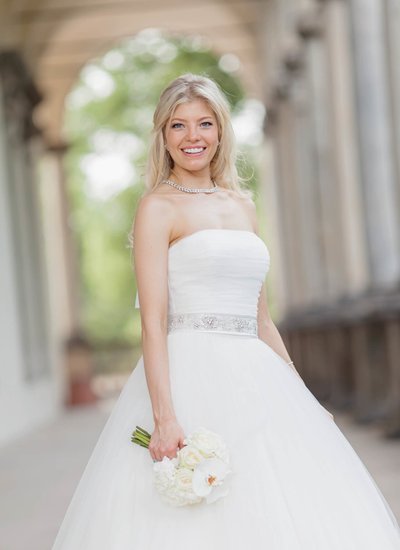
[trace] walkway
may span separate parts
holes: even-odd
[[[50,550],[57,531],[73,492],[100,432],[108,416],[113,401],[104,401],[95,406],[71,410],[49,425],[0,451],[0,550]],[[400,522],[400,441],[389,441],[382,439],[379,428],[373,427],[361,427],[353,424],[350,418],[345,415],[336,415],[336,421],[362,459],[380,487]]]

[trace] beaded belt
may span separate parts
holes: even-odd
[[[258,327],[257,318],[252,316],[212,313],[188,313],[178,314],[168,314],[168,332],[183,329],[196,330],[212,332],[234,333],[254,336],[258,337]]]

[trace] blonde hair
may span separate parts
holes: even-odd
[[[236,141],[231,122],[229,104],[224,94],[216,82],[207,77],[188,73],[173,80],[164,90],[161,95],[153,117],[153,128],[145,178],[145,188],[148,193],[168,177],[173,166],[173,161],[165,146],[165,128],[178,105],[195,100],[200,99],[206,102],[213,112],[217,120],[219,145],[210,166],[210,176],[218,186],[234,190],[245,196],[251,195],[251,191],[240,186],[241,180],[238,174],[236,166],[237,154]]]
[[[173,80],[162,92],[153,117],[153,128],[145,176],[145,195],[149,193],[164,180],[168,178],[173,167],[173,161],[165,146],[165,128],[178,105],[198,99],[204,100],[212,110],[217,120],[219,145],[210,166],[210,177],[218,186],[235,191],[243,197],[253,197],[253,192],[249,189],[242,186],[243,181],[238,174],[236,166],[237,156],[237,146],[230,115],[230,107],[225,95],[215,81],[205,76],[188,73]],[[133,224],[128,236],[129,248],[133,248]]]

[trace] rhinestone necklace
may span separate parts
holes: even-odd
[[[213,180],[212,181],[213,187],[211,188],[190,188],[182,186],[171,180],[167,179],[166,179],[161,182],[176,188],[178,190],[190,193],[213,193],[219,191],[219,189]]]

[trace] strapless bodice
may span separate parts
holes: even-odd
[[[168,259],[169,315],[180,314],[214,313],[249,316],[253,317],[257,316],[257,307],[261,286],[269,269],[270,257],[268,249],[262,239],[253,232],[248,230],[222,229],[202,229],[182,238],[169,248]]]
[[[255,233],[245,230],[206,229],[197,231],[181,239],[169,248],[169,272],[168,276],[169,292],[169,314],[182,313],[196,313],[207,312],[237,314],[253,316],[257,315],[257,304],[262,283],[268,270],[270,258],[266,245]]]

